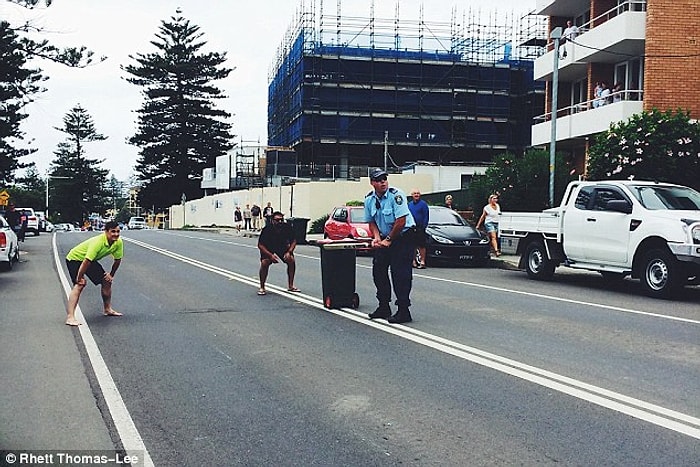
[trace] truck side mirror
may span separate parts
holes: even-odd
[[[606,204],[606,209],[611,211],[620,212],[626,214],[632,214],[632,204],[625,200],[609,200]]]

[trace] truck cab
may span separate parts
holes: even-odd
[[[559,265],[579,269],[598,271],[610,278],[623,278],[628,275],[640,279],[647,294],[656,297],[668,297],[685,284],[700,282],[700,194],[691,188],[665,183],[624,180],[626,181],[573,182],[568,186],[560,206],[540,213],[503,213],[499,227],[502,238],[517,240],[517,253],[521,254],[521,265],[532,279],[549,279]]]

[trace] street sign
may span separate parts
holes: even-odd
[[[8,204],[8,201],[10,197],[10,195],[6,190],[2,190],[4,191],[0,192],[0,205],[5,206]]]

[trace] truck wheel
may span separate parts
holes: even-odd
[[[667,298],[674,294],[682,286],[681,269],[676,260],[671,253],[663,249],[652,249],[644,255],[643,266],[640,276],[646,295],[656,298]]]
[[[556,266],[555,263],[548,259],[544,244],[540,241],[533,241],[527,246],[526,253],[526,260],[525,264],[527,273],[530,278],[540,280],[548,280],[552,278]]]

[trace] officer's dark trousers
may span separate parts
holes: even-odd
[[[412,284],[412,263],[415,252],[415,244],[411,239],[401,236],[392,242],[389,248],[374,249],[373,268],[373,278],[377,291],[377,298],[380,305],[388,305],[391,301],[391,285],[393,282],[393,287],[396,297],[396,303],[400,309],[410,307],[410,295]],[[391,283],[389,278],[389,269],[391,273]]]

